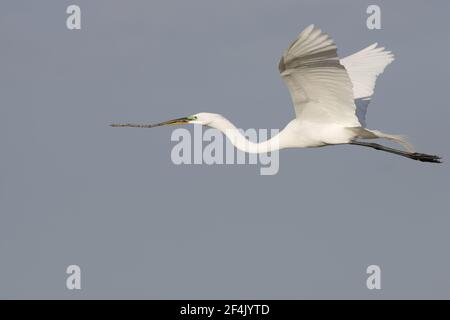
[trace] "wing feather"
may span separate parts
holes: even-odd
[[[279,70],[291,94],[297,118],[322,123],[335,123],[350,127],[357,127],[361,125],[356,116],[356,107],[354,103],[352,85],[351,81],[344,66],[339,61],[337,54],[337,48],[333,41],[319,29],[310,24],[297,38],[284,53],[280,60]]]
[[[357,115],[362,125],[365,126],[365,119],[367,108],[373,94],[377,78],[394,59],[394,55],[390,51],[386,51],[383,47],[377,47],[377,42],[368,47],[357,52],[340,60],[340,63],[345,67],[353,85],[353,90],[355,102],[357,109]]]

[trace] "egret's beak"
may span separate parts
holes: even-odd
[[[179,118],[162,122],[157,124],[151,124],[147,125],[141,124],[134,124],[130,123],[124,124],[112,124],[109,126],[114,127],[124,127],[145,128],[150,128],[168,125],[188,124],[192,119],[189,117],[181,117],[183,118]]]
[[[181,117],[183,118],[179,118],[171,120],[170,120],[156,124],[152,125],[149,126],[154,127],[155,127],[167,125],[172,125],[185,124],[189,123],[190,119],[189,121],[188,117]]]

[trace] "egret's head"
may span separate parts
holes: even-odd
[[[214,123],[223,118],[220,114],[202,112],[188,117],[186,117],[190,119],[188,123],[196,124],[200,124],[206,126],[212,126]]]

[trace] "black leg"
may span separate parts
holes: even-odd
[[[412,159],[424,162],[441,163],[441,159],[439,156],[424,154],[423,153],[409,152],[404,151],[388,147],[375,143],[369,143],[358,141],[357,142],[356,140],[349,143],[350,144],[368,147],[378,150],[379,150],[391,153]]]

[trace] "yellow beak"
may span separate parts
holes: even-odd
[[[130,123],[124,124],[112,124],[109,126],[114,127],[123,127],[144,128],[150,128],[168,125],[188,124],[190,121],[189,117],[181,117],[183,118],[179,118],[171,120],[170,120],[155,124],[146,124],[148,125],[142,124],[134,124]]]

